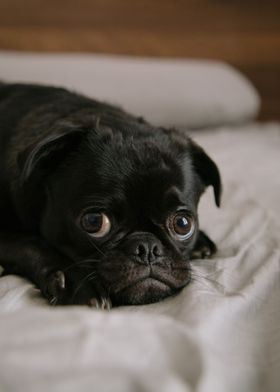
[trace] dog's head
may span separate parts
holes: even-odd
[[[198,233],[197,204],[206,186],[213,185],[216,204],[220,204],[221,183],[217,167],[202,149],[181,132],[152,127],[145,123],[135,122],[133,131],[121,124],[111,126],[101,123],[91,128],[65,124],[60,127],[60,131],[32,146],[25,154],[22,167],[22,184],[29,186],[34,212],[36,203],[41,213],[37,217],[42,235],[56,248],[82,267],[95,271],[95,276],[107,290],[114,304],[141,304],[157,301],[178,291],[190,281],[190,273],[188,261],[190,253],[194,246]],[[43,193],[39,197],[39,188]],[[38,204],[38,198],[43,202]]]

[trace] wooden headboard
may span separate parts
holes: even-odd
[[[237,0],[231,1],[219,0],[72,0],[0,0],[0,50],[49,51],[70,51],[125,54],[168,57],[209,58],[227,61],[238,68],[250,78],[261,93],[263,103],[260,119],[280,119],[280,1]]]

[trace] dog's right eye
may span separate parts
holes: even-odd
[[[83,230],[90,234],[92,236],[97,238],[98,237],[102,237],[109,233],[109,232],[111,228],[111,224],[109,218],[104,213],[92,212],[88,212],[81,216],[80,224]]]

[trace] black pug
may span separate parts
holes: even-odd
[[[95,307],[108,308],[112,306],[153,303],[178,292],[191,280],[189,258],[210,257],[216,250],[214,243],[199,229],[197,206],[201,195],[207,186],[213,185],[216,204],[220,205],[221,183],[219,172],[215,164],[203,150],[181,131],[156,127],[115,107],[60,88],[36,85],[0,83],[0,261],[6,274],[14,273],[31,279],[51,304],[87,304]]]

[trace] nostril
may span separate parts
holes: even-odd
[[[157,245],[155,244],[152,249],[152,254],[157,257],[162,256],[162,252],[161,248]]]
[[[146,248],[143,244],[139,244],[137,248],[136,247],[136,251],[135,254],[141,258],[145,257],[147,253]]]

